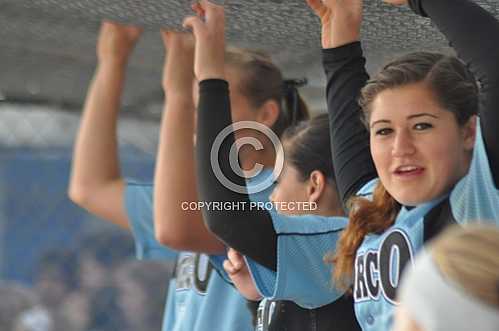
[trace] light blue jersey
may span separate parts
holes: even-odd
[[[187,252],[175,253],[157,242],[154,234],[153,211],[152,207],[153,197],[153,185],[128,184],[126,190],[126,207],[136,244],[137,258],[142,259],[170,259],[177,255],[177,262],[175,278],[170,281],[162,331],[252,331],[252,317],[246,305],[246,300],[212,268],[207,255]]]
[[[436,218],[442,219],[442,215],[448,219],[460,224],[472,223],[478,221],[499,224],[499,192],[494,184],[480,128],[478,121],[477,134],[472,162],[468,174],[462,178],[452,191],[449,197],[444,197],[418,206],[409,210],[403,206],[394,224],[381,235],[367,235],[357,252],[355,264],[354,295],[356,316],[364,331],[383,331],[391,329],[393,321],[393,310],[396,304],[396,291],[398,287],[401,274],[405,266],[412,263],[414,256],[423,246],[429,235],[428,229],[432,226]],[[439,216],[433,217],[434,207],[440,208]]]
[[[335,328],[347,330],[360,330],[354,316],[352,299],[344,297],[344,291],[339,291],[335,289],[331,280],[333,266],[325,262],[323,258],[333,252],[342,230],[346,227],[348,221],[347,217],[326,217],[314,215],[287,216],[276,212],[275,208],[267,208],[277,235],[277,251],[276,272],[259,264],[247,256],[245,258],[255,285],[264,298],[259,306],[256,331],[263,331],[273,328],[290,327],[285,323],[293,323],[293,329],[309,330],[318,328],[320,330]],[[370,194],[373,186],[366,186],[366,194]],[[266,194],[257,198],[268,200],[270,194]],[[287,314],[294,314],[293,317],[283,317]],[[221,261],[217,261],[219,266],[221,267]],[[250,199],[254,201],[255,195]]]
[[[278,236],[277,273],[259,264],[248,257],[245,258],[256,287],[262,296],[271,300],[283,300],[292,301],[304,308],[311,309],[323,306],[334,301],[343,295],[344,291],[337,291],[331,283],[332,266],[324,262],[322,258],[333,251],[340,234],[349,220],[345,217],[326,217],[314,215],[287,216],[276,212],[274,208],[267,208]],[[249,196],[252,201],[269,201],[270,191],[263,194]],[[222,271],[222,260],[217,259],[213,263]]]
[[[331,277],[333,269],[331,265],[324,262],[323,258],[334,250],[342,230],[346,227],[348,219],[343,217],[324,217],[316,215],[292,216],[283,215],[274,211],[270,211],[274,227],[278,237],[277,267],[275,272],[255,262],[250,257],[245,258],[258,291],[265,297],[272,300],[285,300],[292,301],[304,308],[311,309],[320,307],[330,303],[341,297],[345,293],[335,289],[331,281]]]

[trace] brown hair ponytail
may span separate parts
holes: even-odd
[[[284,80],[281,70],[274,64],[268,55],[260,51],[242,48],[229,47],[226,52],[225,59],[228,65],[238,70],[242,73],[239,85],[240,91],[248,100],[253,107],[258,108],[267,101],[274,100],[280,105],[280,112],[279,116],[271,129],[279,138],[287,128],[292,126],[303,120],[306,120],[310,118],[308,107],[298,92],[298,88],[306,84],[307,80]]]
[[[359,197],[355,197],[350,200],[351,210],[349,216],[349,222],[347,227],[342,234],[337,246],[336,254],[326,257],[326,261],[335,264],[333,279],[337,287],[343,289],[347,289],[351,286],[352,281],[356,252],[362,243],[365,236],[370,233],[375,233],[380,234],[393,224],[397,215],[400,210],[400,206],[379,181],[373,193],[372,201],[368,199]]]

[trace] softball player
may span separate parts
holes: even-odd
[[[119,174],[116,152],[116,125],[119,98],[123,82],[123,73],[127,58],[140,33],[139,29],[106,23],[101,33],[98,50],[100,63],[88,96],[74,157],[70,194],[73,200],[90,211],[104,218],[131,229],[135,237],[138,258],[164,258],[172,253],[161,244],[184,251],[178,254],[175,279],[171,281],[163,328],[165,330],[251,330],[251,316],[241,295],[212,268],[207,255],[194,252],[205,252],[210,254],[225,253],[225,247],[207,231],[195,210],[178,212],[181,207],[180,198],[188,202],[197,201],[193,181],[192,160],[185,156],[193,152],[192,128],[194,103],[192,99],[192,49],[186,36],[170,32],[163,32],[163,39],[170,51],[165,67],[163,83],[167,97],[166,102],[167,111],[163,120],[156,176],[157,182],[157,217],[153,223],[153,192],[156,188],[151,185],[131,182],[125,183]],[[236,83],[254,70],[261,70],[275,74],[273,79],[255,83],[250,79],[245,80],[248,84],[275,85],[274,94],[263,96],[259,94],[248,96],[234,93],[234,103],[239,106],[232,114],[242,120],[266,112],[264,118],[275,122],[274,131],[280,132],[292,122],[308,116],[305,105],[296,94],[291,95],[296,104],[281,111],[280,107],[274,107],[284,97],[282,89],[282,77],[276,67],[261,54],[244,50],[233,50],[226,55],[230,60],[228,71],[232,72]],[[261,111],[240,105],[251,104],[253,97],[271,105]],[[270,191],[264,191],[252,197],[257,201],[267,197]],[[171,187],[176,191],[169,195],[165,195]],[[242,67],[251,69],[247,72],[237,70]],[[182,181],[189,175],[192,181]],[[163,204],[176,207],[164,208]]]
[[[410,2],[411,8],[418,14],[429,17],[449,40],[464,63],[455,57],[423,52],[406,55],[386,65],[374,79],[368,83],[360,43],[353,39],[346,43],[337,43],[327,16],[341,2],[327,1],[317,11],[323,22],[323,59],[328,81],[328,103],[331,125],[333,162],[339,191],[344,201],[365,185],[373,185],[373,164],[379,177],[371,199],[354,198],[348,225],[339,242],[334,260],[336,284],[349,285],[352,281],[356,315],[363,330],[386,330],[391,327],[400,275],[405,266],[412,263],[414,254],[422,248],[425,241],[436,235],[449,224],[474,222],[480,219],[497,225],[499,218],[499,150],[498,140],[499,72],[498,68],[499,44],[484,43],[483,36],[499,37],[499,22],[489,13],[470,0],[421,0]],[[363,123],[359,120],[362,113],[369,130],[363,135]],[[479,90],[467,66],[480,82]],[[357,104],[357,97],[361,89],[361,109]],[[405,1],[392,0],[387,2],[400,4]],[[349,30],[352,26],[345,24],[344,29]]]
[[[416,257],[413,268],[406,270],[402,279],[399,294],[400,305],[396,309],[394,331],[438,331],[443,330],[465,331],[469,330],[496,331],[499,325],[499,292],[497,288],[497,281],[499,277],[499,228],[493,225],[484,225],[470,224],[464,227],[454,226],[435,239]]]
[[[481,81],[480,97],[484,105],[479,111],[484,131],[473,114],[478,112],[478,92],[473,77],[457,58],[425,53],[408,55],[387,66],[379,76],[363,90],[362,101],[368,116],[369,133],[362,126],[357,98],[367,79],[359,40],[361,1],[309,1],[323,22],[324,63],[328,80],[328,101],[331,123],[333,161],[339,193],[344,202],[354,195],[372,194],[372,199],[355,199],[347,230],[343,233],[335,259],[336,283],[345,285],[353,280],[357,319],[365,331],[390,329],[400,273],[423,243],[452,222],[467,223],[479,218],[495,223],[499,218],[499,201],[497,187],[497,118],[497,71],[498,46],[490,45],[485,51],[479,36],[498,35],[498,23],[490,14],[469,1],[428,0],[411,3],[412,8],[429,16],[449,39]],[[269,269],[260,276],[253,276],[262,294],[270,297],[275,289],[298,292],[299,284],[309,290],[302,290],[295,302],[311,305],[322,304],[329,284],[316,279],[321,271],[311,267],[315,263],[298,258],[295,250],[278,251],[278,239],[263,240],[262,234],[258,243],[266,254],[252,255],[251,243],[244,242],[247,235],[261,226],[259,233],[277,234],[279,225],[265,212],[249,214],[248,218],[205,211],[209,228],[243,254],[254,258],[258,265]],[[207,160],[215,136],[230,120],[229,116],[214,124],[209,118],[215,104],[229,108],[226,83],[222,72],[197,71],[201,92],[198,132],[203,138],[198,150],[198,160]],[[201,162],[198,171],[201,196],[208,201],[222,198],[237,202],[245,198],[228,193],[206,169],[208,165]],[[278,278],[276,264],[286,260],[289,267],[298,260],[301,273],[286,273],[287,278]],[[205,66],[220,67],[216,56],[205,56],[197,60]],[[200,35],[204,35],[203,29],[216,30],[217,26],[208,22],[194,25]],[[339,19],[335,10],[341,10],[346,14]],[[245,238],[238,240],[236,234],[245,233]],[[267,219],[261,224],[254,224],[257,219]],[[332,249],[335,243],[334,237],[330,242]],[[312,244],[299,251],[306,252]]]
[[[260,306],[258,330],[281,330],[285,324],[288,330],[301,330],[313,328],[320,330],[329,330],[333,329],[350,330],[360,329],[353,314],[353,303],[350,297],[342,296],[343,292],[336,292],[331,289],[320,293],[311,291],[312,283],[329,284],[330,268],[319,258],[309,258],[326,255],[331,250],[331,240],[337,239],[347,220],[343,217],[344,213],[336,191],[329,142],[329,127],[327,114],[323,114],[286,131],[282,138],[286,157],[284,169],[270,198],[276,205],[277,212],[270,210],[267,216],[273,223],[278,242],[276,268],[271,270],[255,262],[251,257],[258,258],[257,254],[248,255],[246,260],[240,255],[232,251],[228,253],[229,260],[224,263],[225,269],[244,297],[255,300],[263,295],[265,299]],[[271,237],[255,231],[246,235],[252,235],[262,245],[266,245],[264,241]],[[308,201],[316,204],[314,208],[298,208],[293,204],[298,201]],[[302,268],[311,268],[316,277],[312,280],[303,278]],[[289,301],[275,303],[274,299],[283,299],[295,301],[299,306],[289,306]],[[278,316],[272,314],[277,310],[285,310],[286,314]],[[269,220],[256,218],[251,220],[256,224]],[[240,218],[245,217],[245,213],[241,212]]]
[[[110,23],[103,23],[99,37],[98,50],[99,64],[89,92],[75,149],[71,182],[69,191],[72,200],[96,215],[130,229],[135,237],[138,258],[157,259],[171,259],[177,254],[156,241],[153,220],[153,185],[125,182],[120,175],[117,155],[116,126],[119,100],[122,89],[127,58],[140,34],[140,30],[133,27],[125,27]],[[251,315],[246,306],[246,302],[236,290],[213,271],[206,255],[181,251],[178,255],[175,277],[171,280],[162,330],[174,331],[187,330],[252,330]],[[178,40],[169,44],[169,54],[165,75],[171,73],[171,67],[178,70],[171,75],[178,75],[181,67],[187,65],[192,72],[192,56],[189,64],[184,60],[188,57]],[[172,36],[179,40],[181,36]],[[176,109],[169,108],[172,112]]]
[[[241,210],[219,211],[206,208],[204,216],[210,229],[227,244],[245,255],[261,294],[266,298],[291,301],[302,308],[288,310],[283,302],[261,307],[262,315],[260,329],[291,330],[302,330],[307,329],[330,330],[334,328],[345,330],[359,330],[354,317],[352,301],[343,297],[344,291],[336,291],[331,288],[322,292],[310,292],[306,279],[302,278],[303,260],[316,276],[315,281],[324,286],[329,284],[330,269],[321,259],[331,248],[331,238],[338,238],[347,221],[345,217],[337,217],[344,214],[336,194],[330,154],[327,118],[323,116],[288,131],[283,141],[287,155],[283,172],[271,197],[273,203],[280,203],[279,212],[262,208],[248,208]],[[189,22],[196,36],[197,48],[195,65],[197,78],[200,82],[200,97],[198,111],[197,151],[199,187],[201,199],[208,202],[225,201],[251,206],[251,196],[234,192],[220,183],[211,169],[210,157],[214,141],[221,130],[231,124],[228,84],[223,71],[223,57],[216,53],[223,49],[223,8],[205,1],[206,21],[194,17]],[[230,134],[227,143],[221,145],[219,161],[225,175],[238,185],[245,186],[244,177],[231,175],[228,155],[234,136]],[[286,204],[291,205],[299,201],[318,203],[318,211],[311,211],[316,215],[307,215],[311,210],[282,207]],[[285,310],[281,315],[267,318],[273,312]],[[280,259],[287,254],[293,254],[292,258]],[[206,34],[211,36],[209,46],[206,40]],[[319,256],[319,259],[310,259],[310,256]],[[292,314],[300,314],[298,319]]]

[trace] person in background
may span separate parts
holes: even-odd
[[[115,270],[113,275],[114,283],[119,290],[119,298],[118,302],[131,330],[157,331],[162,321],[164,307],[168,289],[167,286],[167,280],[173,273],[174,265],[173,261],[165,263],[164,261],[138,261],[132,260],[124,263]]]
[[[252,330],[251,315],[246,306],[246,300],[212,268],[207,254],[225,254],[225,246],[206,229],[198,212],[181,210],[181,201],[197,201],[193,157],[193,127],[195,103],[193,66],[194,48],[189,36],[182,33],[163,31],[162,38],[168,53],[164,68],[163,85],[166,97],[156,172],[156,184],[128,182],[121,176],[117,152],[116,128],[121,95],[123,90],[125,71],[129,56],[141,33],[141,28],[106,22],[102,24],[97,47],[98,64],[94,78],[90,86],[75,149],[69,192],[70,198],[76,203],[96,215],[133,232],[139,258],[164,259],[172,254],[168,247],[179,251],[175,276],[170,283],[163,327],[164,330]],[[234,62],[232,69],[234,80],[240,87],[240,92],[233,95],[235,114],[240,120],[255,120],[281,131],[295,120],[307,117],[306,108],[294,88],[283,89],[284,84],[280,72],[265,55],[251,51],[240,50],[231,52]],[[250,153],[247,159],[273,165],[273,153],[261,152]],[[269,95],[267,90],[260,90],[261,84],[275,84]],[[262,72],[270,72],[272,79],[261,80]],[[292,102],[283,101],[288,95],[292,96]],[[285,109],[282,103],[289,104]]]
[[[332,291],[321,294],[308,293],[325,297],[325,303],[316,308],[307,309],[288,301],[275,301],[276,298],[294,299],[297,303],[304,304],[300,291],[313,291],[315,282],[321,283],[329,280],[330,269],[322,259],[310,259],[311,256],[325,256],[330,250],[331,241],[338,237],[347,222],[343,209],[336,190],[329,140],[329,124],[327,114],[322,114],[285,130],[282,140],[285,157],[284,167],[269,200],[284,208],[277,208],[269,213],[278,234],[278,261],[274,276],[268,281],[261,280],[270,270],[254,262],[246,262],[244,257],[232,248],[228,253],[228,258],[224,263],[224,268],[240,292],[248,299],[256,300],[262,297],[261,291],[267,297],[260,306],[259,326],[261,330],[305,330],[315,325],[316,330],[360,330],[353,312],[353,300],[348,296],[339,296]],[[253,237],[263,245],[266,237],[256,227],[254,232],[244,234]],[[302,210],[292,207],[294,202],[304,202],[313,203],[313,207]],[[225,227],[234,226],[236,232],[238,223],[229,221]],[[276,315],[270,313],[271,309],[283,311]],[[262,221],[257,217],[252,220],[255,225]],[[285,283],[282,287],[272,283]],[[242,210],[239,219],[246,215]],[[310,273],[303,271],[311,269]]]
[[[323,115],[304,122],[286,131],[282,141],[285,154],[284,166],[270,199],[276,206],[276,210],[263,208],[240,208],[229,210],[203,209],[205,223],[222,241],[245,256],[261,295],[269,299],[293,301],[289,309],[281,303],[275,304],[275,316],[257,327],[261,330],[306,330],[310,329],[327,330],[360,330],[354,316],[352,300],[344,297],[344,291],[325,290],[321,292],[315,292],[316,284],[324,285],[329,283],[330,267],[324,263],[323,258],[331,248],[331,240],[337,239],[347,223],[344,212],[336,191],[329,142],[329,131],[327,115]],[[237,192],[221,182],[211,166],[211,158],[217,139],[225,128],[238,124],[231,115],[229,92],[236,88],[225,71],[224,46],[224,8],[208,1],[201,1],[203,11],[185,21],[193,30],[196,40],[195,72],[199,85],[199,96],[197,131],[197,178],[201,200],[210,203],[225,201],[236,205],[251,206],[251,187],[246,184],[244,171],[231,171],[230,156],[232,145],[240,143],[238,134],[230,134],[218,150],[217,158],[224,176],[245,189]],[[227,269],[236,283],[240,266],[232,265],[236,270]],[[297,207],[299,203],[316,205],[316,210]],[[246,292],[240,285],[241,291]]]
[[[461,331],[473,330],[490,331],[498,330],[499,326],[499,230],[496,226],[476,225],[469,225],[462,228],[457,226],[447,230],[435,239],[417,256],[413,267],[408,268],[403,276],[398,296],[400,304],[396,309],[394,326],[393,331],[442,331],[446,330]]]
[[[51,314],[41,303],[35,291],[14,282],[0,282],[0,325],[2,330],[23,331],[55,331]]]

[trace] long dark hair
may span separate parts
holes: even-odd
[[[367,128],[372,111],[372,104],[378,94],[385,90],[415,83],[424,83],[433,94],[435,98],[443,108],[453,113],[459,126],[464,126],[472,116],[478,113],[479,101],[479,90],[475,79],[464,63],[456,57],[437,53],[423,52],[416,52],[401,57],[387,64],[376,77],[367,83],[361,92],[360,104],[363,110],[363,120]],[[354,268],[354,262],[357,250],[368,233],[380,234],[393,224],[401,206],[389,193],[380,181],[374,191],[372,201],[364,198],[353,198],[350,202],[351,208],[348,226],[340,238],[333,261],[335,265],[334,279],[340,288],[345,288],[350,285]]]
[[[313,171],[318,170],[330,181],[334,183],[334,173],[330,143],[330,135],[328,114],[321,114],[307,121],[303,121],[294,126],[287,129],[283,134],[283,138],[286,160],[298,170],[300,176],[303,181],[307,180]]]

